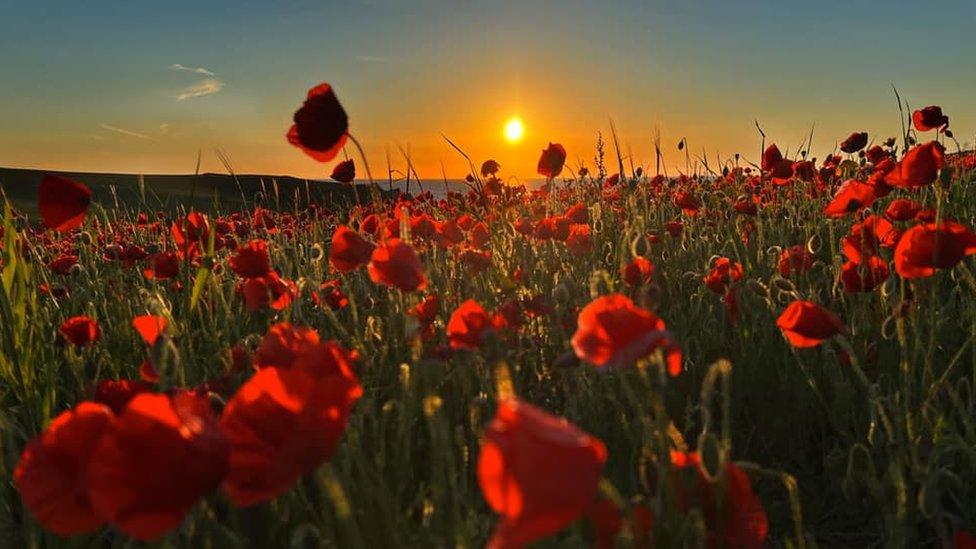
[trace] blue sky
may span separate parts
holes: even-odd
[[[385,173],[387,147],[397,162],[399,145],[408,148],[423,177],[439,177],[442,161],[451,176],[464,175],[465,164],[439,137],[444,132],[477,159],[495,157],[509,175],[530,176],[539,150],[550,141],[562,142],[576,162],[591,159],[596,131],[606,131],[612,117],[628,150],[640,164],[653,160],[650,134],[658,126],[666,144],[687,136],[692,150],[727,156],[759,148],[752,119],[759,119],[770,138],[794,149],[816,123],[815,152],[825,153],[850,132],[863,129],[880,140],[898,131],[897,112],[890,86],[893,82],[914,106],[943,105],[961,142],[971,140],[976,128],[976,39],[976,2],[774,2],[770,1],[522,2],[228,2],[10,2],[1,0],[0,11],[0,165],[111,171],[192,172],[198,150],[204,150],[205,168],[219,169],[212,148],[223,147],[241,171],[320,176],[331,168],[305,158],[282,138],[307,89],[323,80],[332,83],[349,113],[353,132],[365,144],[373,171]],[[500,128],[514,114],[526,120],[526,138],[518,146],[502,142]]]

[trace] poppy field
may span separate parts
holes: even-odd
[[[539,154],[540,188],[513,185],[494,159],[472,159],[467,192],[396,194],[374,182],[345,109],[331,86],[321,83],[298,105],[285,139],[354,190],[344,200],[294,202],[282,209],[271,195],[255,196],[236,211],[162,210],[140,201],[113,207],[95,202],[85,182],[48,174],[37,188],[35,215],[5,204],[0,279],[0,543],[5,547],[517,547],[976,547],[976,280],[971,255],[976,254],[976,157],[962,151],[941,108],[905,109],[901,136],[876,135],[859,129],[818,158],[802,148],[790,152],[763,134],[755,152],[668,176],[655,165],[634,168],[601,143],[590,165],[571,165],[557,135]]]

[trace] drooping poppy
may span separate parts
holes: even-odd
[[[548,179],[552,179],[558,176],[562,172],[566,157],[566,152],[564,147],[560,144],[550,142],[547,148],[542,151],[537,168],[537,172]]]
[[[334,168],[331,174],[331,178],[336,181],[343,183],[351,183],[355,178],[356,173],[353,159],[347,159],[337,164]]]
[[[778,318],[776,323],[792,346],[800,348],[814,347],[831,337],[838,334],[846,333],[847,329],[843,322],[831,312],[809,301],[798,300],[791,303]]]
[[[908,151],[894,169],[887,173],[884,180],[886,184],[896,187],[907,189],[913,189],[926,186],[932,183],[937,179],[939,172],[945,165],[944,147],[935,140],[915,147]]]
[[[840,148],[843,152],[851,154],[860,151],[866,147],[868,140],[868,134],[865,132],[854,132],[840,144]]]
[[[42,433],[27,444],[13,473],[13,481],[25,506],[43,527],[61,536],[67,536],[92,532],[105,523],[105,517],[94,509],[89,498],[88,466],[101,436],[111,425],[114,419],[112,411],[105,405],[92,402],[81,402],[72,409],[59,414]]]
[[[82,315],[69,318],[62,323],[60,327],[60,332],[65,339],[72,344],[79,347],[94,345],[100,338],[101,331],[96,321],[90,317]]]
[[[426,280],[419,257],[412,246],[397,238],[392,238],[374,249],[368,267],[368,272],[374,283],[397,287],[404,291],[410,291],[421,290],[426,287]]]
[[[503,549],[523,546],[561,530],[583,515],[595,501],[601,472],[607,457],[606,448],[602,442],[563,419],[515,399],[501,402],[494,418],[486,427],[477,465],[478,482],[487,503],[502,518],[493,531],[488,547]]]
[[[637,306],[627,297],[621,294],[613,294],[595,299],[580,311],[577,321],[577,329],[571,340],[572,347],[579,358],[601,368],[611,368],[631,365],[657,349],[663,349],[669,374],[676,377],[681,371],[681,353],[666,328],[665,322],[652,312]]]
[[[260,370],[238,390],[225,407],[221,420],[221,427],[226,434],[231,448],[229,469],[223,483],[224,490],[235,505],[250,506],[273,498],[288,490],[299,477],[315,470],[332,456],[337,448],[353,405],[363,391],[350,365],[355,355],[332,341],[302,344],[290,368],[267,367]]]
[[[446,326],[446,332],[451,349],[477,349],[481,345],[486,330],[491,327],[491,319],[485,309],[476,300],[470,299],[462,303],[452,314]]]
[[[60,231],[68,231],[80,227],[83,223],[91,201],[91,190],[83,184],[55,175],[45,174],[38,188],[38,208],[44,224],[47,228]]]
[[[957,222],[944,221],[940,224],[930,223],[915,226],[905,232],[899,241],[894,253],[895,271],[903,278],[921,278],[930,276],[940,269],[951,269],[965,257],[976,253],[976,234],[967,227]]]
[[[368,263],[376,246],[345,225],[341,225],[336,228],[332,238],[329,259],[330,265],[339,272],[346,273]]]
[[[232,271],[239,276],[243,278],[257,278],[267,276],[271,271],[270,259],[267,242],[264,240],[256,239],[250,241],[246,244],[237,248],[229,260],[229,264]]]
[[[101,437],[89,467],[90,495],[93,507],[124,533],[138,540],[153,540],[179,525],[190,508],[200,499],[214,490],[227,471],[228,445],[210,408],[209,401],[193,392],[179,390],[170,395],[142,393],[130,401],[114,423]]]
[[[329,162],[337,155],[344,145],[348,136],[348,116],[338,100],[334,91],[329,84],[323,83],[309,90],[305,103],[294,114],[294,122],[287,135],[288,141],[319,162]]]

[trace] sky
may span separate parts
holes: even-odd
[[[373,176],[385,180],[389,165],[403,172],[406,151],[421,178],[464,177],[469,165],[442,137],[457,143],[478,164],[491,157],[501,163],[503,177],[533,178],[539,153],[550,141],[564,144],[570,166],[593,165],[597,132],[608,139],[612,120],[627,164],[654,167],[653,138],[659,132],[667,166],[674,170],[686,165],[677,141],[686,137],[689,151],[714,163],[737,152],[755,162],[761,142],[754,121],[784,150],[795,151],[814,128],[812,155],[822,157],[852,131],[866,131],[878,142],[901,131],[893,84],[912,106],[942,105],[960,142],[976,142],[976,0],[906,2],[753,0],[531,1],[492,2],[377,0],[317,1],[47,0],[43,2],[0,0],[0,166],[139,173],[193,173],[200,153],[203,171],[225,171],[214,150],[224,150],[236,172],[326,178],[333,166],[318,163],[287,143],[284,136],[308,89],[322,82],[331,83],[350,118],[350,132],[363,144]],[[523,119],[526,134],[518,144],[505,141],[501,128],[512,115]],[[346,149],[360,166],[358,152]]]

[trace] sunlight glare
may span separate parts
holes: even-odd
[[[511,143],[516,143],[520,141],[524,134],[524,126],[521,119],[518,117],[511,117],[506,123],[504,129],[504,135],[506,140]]]

